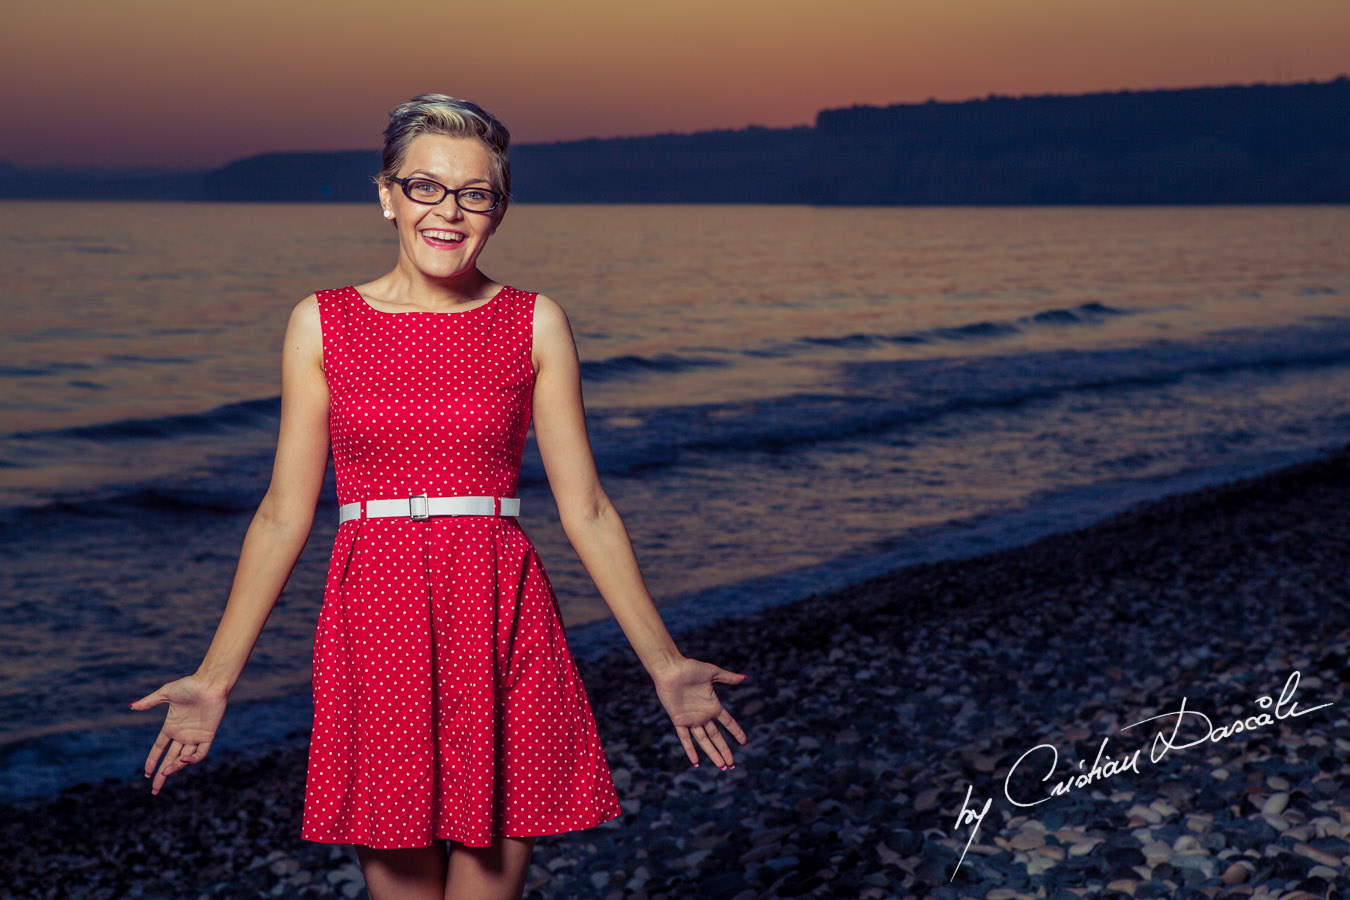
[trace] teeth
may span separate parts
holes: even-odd
[[[454,242],[462,239],[464,235],[454,232],[426,230],[422,233],[434,239],[450,242]]]

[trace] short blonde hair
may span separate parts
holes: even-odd
[[[483,141],[491,151],[494,188],[510,197],[509,132],[505,125],[488,112],[472,102],[438,93],[426,93],[413,98],[391,111],[388,126],[385,130],[381,172],[373,180],[380,185],[388,185],[403,164],[411,141],[422,134],[437,134],[455,137],[474,137]]]

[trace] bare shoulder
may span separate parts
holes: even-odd
[[[286,349],[293,349],[321,364],[322,360],[322,339],[321,320],[317,294],[310,294],[295,305],[291,312],[286,334]]]
[[[547,295],[540,293],[536,295],[534,313],[534,322],[537,331],[541,326],[555,329],[568,327],[568,319],[566,313],[560,304]]]
[[[536,298],[533,316],[533,343],[532,358],[536,371],[550,359],[565,359],[574,357],[576,352],[569,319],[561,305],[546,295],[539,293]]]

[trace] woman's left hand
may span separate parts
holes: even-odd
[[[713,763],[724,769],[734,765],[732,754],[723,736],[714,723],[719,721],[742,746],[748,742],[745,733],[719,701],[713,687],[716,682],[735,685],[742,683],[748,676],[731,672],[715,665],[690,658],[682,658],[663,670],[652,675],[658,696],[675,726],[681,742],[692,764],[698,766],[698,755],[694,742],[703,748]]]

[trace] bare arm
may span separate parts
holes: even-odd
[[[233,585],[218,629],[197,673],[227,693],[233,688],[308,539],[327,466],[330,438],[328,429],[329,393],[321,365],[322,349],[317,300],[312,294],[293,309],[284,342],[281,417],[277,450],[271,482],[244,539]]]
[[[165,702],[170,704],[164,725],[146,761],[145,774],[149,778],[158,761],[152,792],[158,793],[168,775],[205,758],[225,710],[227,700],[308,539],[327,464],[329,449],[327,382],[321,367],[322,347],[317,298],[312,294],[293,308],[284,341],[281,416],[277,453],[271,483],[246,533],[231,590],[214,638],[196,673],[166,684],[130,706],[143,711]]]
[[[581,388],[579,360],[570,324],[560,305],[540,294],[535,307],[532,360],[536,370],[532,416],[536,439],[566,535],[654,683],[692,763],[698,764],[690,733],[717,765],[731,765],[733,756],[713,721],[721,722],[741,743],[747,742],[744,733],[717,699],[712,682],[740,684],[746,676],[682,656],[668,632],[642,577],[629,536],[620,515],[600,483],[588,437]]]
[[[579,361],[568,319],[558,303],[541,294],[536,301],[533,356],[537,366],[532,416],[536,439],[565,533],[649,674],[655,676],[682,657],[657,611],[640,572],[630,538],[618,512],[600,483],[587,433],[581,389]]]

